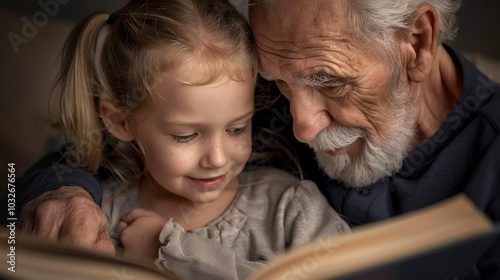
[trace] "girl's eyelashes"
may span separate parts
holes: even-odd
[[[242,127],[232,128],[227,129],[227,132],[233,135],[236,135],[244,133],[248,129],[248,125],[246,125]]]
[[[171,135],[172,139],[177,143],[186,143],[194,139],[197,135],[196,133],[192,133],[194,134],[186,135]]]
[[[176,135],[172,134],[171,137],[175,143],[187,143],[195,139],[198,135],[198,133],[191,133],[193,134],[185,135]],[[242,134],[248,131],[249,125],[244,125],[246,126],[240,127],[230,128],[226,129],[226,132],[231,135],[237,135]]]

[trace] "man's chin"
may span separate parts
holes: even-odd
[[[345,186],[352,188],[361,188],[372,184],[387,176],[392,175],[400,168],[401,164],[376,164],[376,166],[370,166],[367,160],[358,156],[356,157],[345,154],[332,155],[325,151],[316,151],[317,162],[321,168],[329,178],[339,181],[345,184]]]

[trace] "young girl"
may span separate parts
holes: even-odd
[[[285,172],[270,168],[245,168],[251,153],[251,127],[256,75],[258,67],[247,22],[226,1],[194,0],[131,1],[131,2],[115,14],[95,14],[82,21],[70,35],[63,56],[63,66],[58,82],[60,89],[60,120],[69,147],[68,156],[73,162],[92,172],[103,166],[113,175],[104,184],[104,201],[102,207],[109,220],[109,230],[115,240],[116,247],[128,255],[154,260],[156,265],[189,279],[200,279],[207,276],[219,279],[244,279],[274,256],[296,246],[323,236],[348,232],[348,226],[330,207],[312,182],[299,180]]]

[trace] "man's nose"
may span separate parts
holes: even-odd
[[[290,111],[293,117],[293,128],[294,134],[298,141],[306,143],[311,141],[317,134],[331,124],[332,118],[330,114],[328,113],[324,98],[320,94],[296,91],[291,94],[289,99],[290,103]]]

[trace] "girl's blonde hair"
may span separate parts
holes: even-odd
[[[68,146],[67,155],[72,162],[92,173],[96,172],[100,166],[105,166],[120,182],[133,183],[138,180],[144,169],[144,162],[136,142],[121,142],[108,133],[99,115],[99,99],[105,99],[111,102],[129,117],[152,104],[154,100],[156,81],[162,72],[174,70],[190,59],[202,59],[202,63],[192,66],[202,79],[183,82],[196,85],[209,84],[224,76],[239,80],[243,79],[245,71],[253,69],[255,78],[258,70],[257,60],[250,29],[246,21],[227,1],[219,0],[132,0],[123,8],[111,16],[106,13],[97,13],[82,20],[72,31],[63,49],[62,66],[56,84],[60,93],[58,99],[60,122]]]

